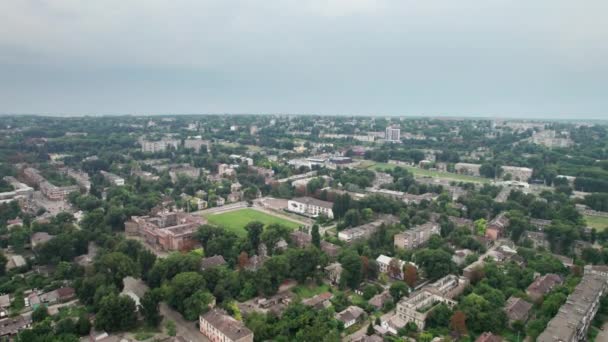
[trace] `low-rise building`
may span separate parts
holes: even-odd
[[[365,316],[365,312],[362,308],[355,306],[350,306],[342,311],[336,314],[336,319],[340,321],[344,324],[344,328],[348,328],[353,325],[362,320]]]
[[[510,223],[510,219],[506,216],[506,212],[502,212],[489,222],[486,228],[485,236],[490,239],[495,241],[496,240],[503,236]]]
[[[562,277],[556,274],[546,274],[535,279],[527,288],[526,293],[533,301],[538,301],[541,299],[557,286],[563,283]]]
[[[526,231],[524,234],[524,239],[527,239],[531,241],[533,247],[536,248],[540,248],[540,247],[548,249],[550,246],[550,244],[547,238],[546,233],[542,232],[530,231]]]
[[[456,173],[473,176],[480,176],[480,172],[481,164],[463,163],[456,163],[454,167]]]
[[[505,304],[504,310],[509,320],[509,324],[511,327],[513,323],[516,322],[526,323],[529,317],[530,311],[534,305],[522,299],[517,297],[511,296]]]
[[[318,310],[322,309],[327,308],[331,305],[330,301],[333,297],[333,294],[329,292],[326,292],[319,294],[307,299],[303,300],[301,304],[312,307]]]
[[[189,250],[196,244],[196,240],[195,236],[199,226],[207,222],[200,216],[187,214],[182,212],[171,212],[163,211],[154,216],[133,216],[129,221],[125,222],[125,234],[133,236],[140,236],[151,246],[160,250],[170,251]]]
[[[75,192],[79,192],[81,188],[77,185],[60,186],[56,186],[49,182],[45,180],[39,184],[41,193],[48,199],[52,201],[61,201],[65,200],[70,193]]]
[[[324,215],[332,220],[334,216],[332,208],[333,207],[333,203],[316,199],[311,197],[300,197],[289,200],[287,210],[304,215],[314,217],[316,217],[320,215]]]
[[[408,262],[395,258],[390,257],[385,255],[381,255],[377,257],[376,261],[378,265],[380,273],[385,273],[392,277],[396,279],[404,279],[404,268]],[[413,263],[409,261],[409,264],[417,268],[417,266]]]
[[[559,341],[568,342],[583,341],[587,340],[587,331],[593,319],[599,308],[601,298],[606,294],[608,287],[608,277],[592,273],[587,269],[581,281],[574,290],[568,297],[564,305],[561,306],[556,316],[551,319],[547,325],[546,329],[538,336],[537,342],[552,342]]]
[[[377,220],[355,227],[346,229],[339,232],[338,235],[339,240],[347,242],[351,242],[356,240],[367,239],[375,232],[384,224],[394,224],[399,222],[397,218],[393,216],[385,216]]]
[[[202,334],[211,341],[216,342],[253,342],[254,338],[253,332],[246,327],[242,322],[235,319],[222,310],[217,309],[213,309],[199,317],[199,329]]]
[[[155,141],[151,141],[143,139],[140,139],[139,142],[141,146],[141,151],[145,153],[147,152],[150,153],[161,152],[165,151],[169,148],[177,149],[180,144],[180,140],[174,139],[163,139]]]
[[[434,222],[429,222],[405,231],[394,236],[394,244],[396,248],[408,249],[412,249],[420,247],[428,241],[432,235],[440,234],[440,229],[438,224]]]
[[[227,264],[225,260],[222,255],[215,255],[215,256],[203,258],[201,261],[200,265],[201,271],[204,271],[213,268],[222,266]]]
[[[337,285],[340,283],[340,279],[342,271],[342,267],[340,263],[339,262],[335,262],[335,263],[330,264],[324,268],[325,272],[325,274],[331,285]]]
[[[125,179],[115,174],[108,172],[102,170],[101,172],[100,170],[101,175],[111,184],[115,186],[124,186],[125,184]]]
[[[434,307],[444,302],[449,307],[455,307],[456,302],[433,292],[427,289],[423,289],[413,293],[409,297],[405,297],[400,300],[397,305],[396,312],[397,316],[406,323],[413,322],[417,326],[419,330],[423,330],[425,326],[425,320]]]

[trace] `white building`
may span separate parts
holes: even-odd
[[[416,248],[424,244],[429,240],[432,235],[436,235],[440,233],[440,229],[437,223],[430,222],[422,225],[417,226],[411,229],[405,231],[394,236],[394,246],[398,248],[407,249],[411,249]]]
[[[161,152],[167,150],[168,147],[171,146],[176,149],[177,149],[180,144],[180,141],[175,139],[163,139],[156,141],[150,141],[142,139],[140,140],[141,148],[142,152],[148,152],[152,153],[157,152]]]
[[[387,127],[386,130],[385,136],[385,140],[391,142],[400,142],[400,130],[399,128]]]
[[[318,217],[321,213],[331,219],[334,217],[332,207],[333,207],[333,203],[316,199],[311,197],[301,197],[289,200],[287,208],[290,211],[304,215],[314,217]]]

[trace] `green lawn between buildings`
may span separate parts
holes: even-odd
[[[295,222],[249,208],[246,208],[233,211],[215,214],[204,215],[210,223],[224,228],[235,233],[240,236],[246,235],[246,232],[244,228],[249,222],[256,221],[262,222],[265,225],[277,223],[292,229],[298,228],[301,225]]]
[[[386,163],[375,163],[366,167],[379,171],[384,171],[392,169],[397,166],[399,166],[411,172],[416,176],[421,177],[431,177],[436,178],[447,179],[459,182],[484,183],[488,183],[492,180],[486,178],[480,177],[470,176],[452,173],[435,171],[418,168],[410,166],[390,164]]]
[[[588,226],[596,229],[598,232],[604,230],[608,228],[608,217],[604,217],[594,216],[584,215],[585,220]]]

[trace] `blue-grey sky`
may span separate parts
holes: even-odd
[[[608,118],[608,0],[298,0],[113,0],[93,1],[71,0],[9,0],[0,2],[0,113],[89,114],[223,113],[284,113],[506,116],[557,118]]]

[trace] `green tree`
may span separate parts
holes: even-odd
[[[119,296],[115,294],[111,294],[101,299],[100,308],[96,315],[95,326],[98,329],[104,330],[108,332],[131,330],[136,324],[137,318],[135,302],[128,296]]]
[[[138,274],[137,266],[133,260],[123,253],[117,252],[112,252],[102,256],[95,264],[95,268],[97,272],[104,275],[109,279],[111,279],[114,285],[120,290],[124,287],[123,279],[128,276],[137,276]]]
[[[32,320],[35,322],[40,322],[49,317],[49,314],[47,308],[43,305],[39,305],[32,313]]]
[[[343,270],[341,274],[340,280],[341,286],[345,286],[355,290],[359,285],[362,279],[361,269],[362,267],[362,262],[360,257],[354,250],[348,250],[344,252],[340,259],[342,266]]]
[[[320,238],[319,227],[317,223],[313,224],[311,232],[312,240],[312,244],[318,248],[320,248],[321,236]]]
[[[159,306],[162,296],[158,289],[154,289],[146,292],[140,301],[140,313],[142,314],[147,325],[151,327],[155,327],[159,324],[162,319],[159,310]]]
[[[391,285],[389,289],[389,292],[392,297],[394,302],[396,303],[403,297],[408,295],[409,291],[409,289],[406,283],[402,281],[396,281],[391,284]]]
[[[244,227],[247,232],[247,237],[250,245],[253,251],[257,251],[264,228],[264,224],[258,221],[251,221]]]

